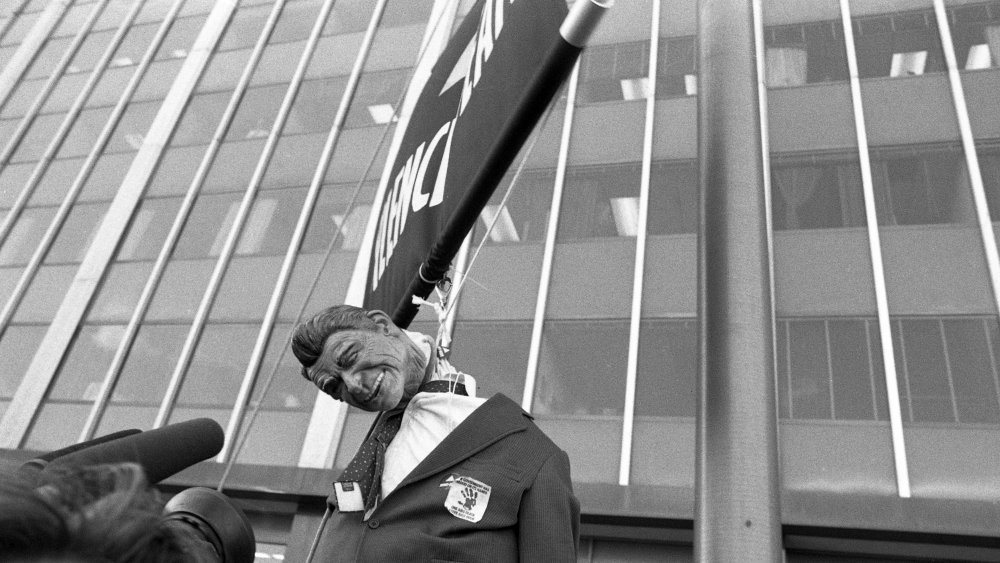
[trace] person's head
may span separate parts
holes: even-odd
[[[89,563],[113,561],[167,563],[216,563],[218,559],[209,543],[197,539],[193,532],[178,527],[165,525],[162,519],[163,503],[156,491],[148,486],[142,468],[136,464],[125,463],[56,470],[46,473],[42,482],[33,482],[18,476],[0,476],[0,560],[12,562]]]
[[[296,327],[291,341],[292,351],[302,365],[302,375],[325,393],[352,406],[368,411],[381,411],[391,409],[414,396],[425,378],[427,359],[419,346],[382,311],[368,311],[348,305],[338,305],[325,309]]]

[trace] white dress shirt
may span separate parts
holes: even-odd
[[[400,428],[386,450],[381,492],[383,498],[394,490],[405,477],[462,422],[486,400],[475,396],[475,380],[470,376],[458,372],[446,360],[439,360],[434,373],[429,380],[448,380],[462,383],[466,388],[468,396],[451,393],[420,392],[415,395],[404,410]],[[431,357],[433,339],[425,335],[408,332],[409,337],[419,344],[427,357]]]

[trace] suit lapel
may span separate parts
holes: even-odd
[[[504,437],[527,429],[527,422],[519,406],[502,394],[496,394],[478,408],[464,421],[458,426],[396,487],[401,488],[411,483],[437,473],[464,460],[489,446]]]

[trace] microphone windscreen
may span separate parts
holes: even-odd
[[[27,479],[32,479],[52,461],[58,458],[78,451],[84,449],[102,444],[121,438],[140,433],[139,429],[127,429],[102,436],[57,450],[52,451],[41,455],[26,462],[18,468],[17,473],[20,476]]]
[[[216,421],[205,417],[166,426],[84,449],[60,457],[48,464],[47,470],[63,466],[81,467],[91,465],[133,462],[142,466],[150,484],[154,484],[192,465],[217,455],[222,449],[224,442],[224,432]]]

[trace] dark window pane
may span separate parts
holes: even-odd
[[[858,60],[860,78],[883,77],[902,77],[944,71],[944,59],[933,11],[906,13],[855,20],[855,38]]]
[[[995,148],[991,148],[979,147],[977,153],[981,175],[992,221],[1000,221],[1000,151]]]
[[[361,240],[371,207],[368,203],[373,199],[375,185],[369,184],[363,187],[353,207],[349,207],[356,186],[348,185],[328,185],[323,188],[312,212],[312,216],[300,252],[305,253],[321,253],[326,251],[334,236],[338,237],[335,243],[335,249],[356,249],[360,247]]]
[[[226,134],[226,139],[231,140],[266,138],[270,133],[279,109],[287,90],[286,84],[267,87],[251,88],[245,92],[231,124],[230,124]]]
[[[173,59],[181,59],[186,58],[192,46],[206,19],[204,15],[192,17],[180,18],[174,21],[169,30],[155,57],[156,60]]]
[[[140,328],[132,345],[112,396],[112,403],[122,405],[135,405],[158,406],[165,392],[189,329],[188,325],[166,325],[144,324]]]
[[[394,118],[395,107],[408,83],[412,72],[409,68],[382,72],[367,73],[362,76],[358,84],[358,88],[344,124],[344,128],[382,126]],[[332,113],[337,107],[335,103],[328,110],[331,115],[323,122],[332,123]]]
[[[661,99],[694,95],[697,93],[697,51],[694,37],[681,37],[679,38],[660,38],[658,48],[656,97]]]
[[[886,153],[873,159],[872,169],[879,224],[884,225],[933,224],[969,224],[975,222],[975,214],[965,161],[960,151],[901,154]]]
[[[211,256],[218,256],[233,225],[240,203],[240,194],[202,194],[196,201],[173,254],[176,258],[187,258]]]
[[[807,164],[775,164],[772,170],[772,211],[775,230],[852,227],[864,225],[864,205],[860,170],[856,162],[843,163],[835,162],[811,162]]]
[[[529,322],[499,323],[481,323],[468,322],[457,324],[455,328],[451,359],[452,364],[459,370],[469,374],[476,379],[479,397],[489,397],[496,393],[503,393],[519,404],[522,399],[532,327]]]
[[[154,260],[159,254],[163,243],[175,219],[181,203],[180,199],[174,198],[143,199],[137,213],[133,216],[129,230],[124,242],[118,250],[117,260]]]
[[[48,395],[48,400],[65,401],[82,401],[90,403],[97,399],[98,393],[114,354],[124,333],[124,327],[117,325],[84,326],[80,330],[73,342],[67,355],[60,368],[55,382]]]
[[[537,414],[614,415],[621,416],[624,404],[624,382],[628,343],[628,322],[604,321],[576,322],[557,321],[546,323],[543,332],[537,383],[532,412]]]
[[[233,405],[243,378],[249,354],[256,338],[259,325],[227,325],[209,324],[205,328],[184,379],[177,401],[177,406],[216,410],[221,409],[230,409]]]
[[[329,131],[332,126],[334,117],[346,86],[347,78],[342,76],[323,79],[308,80],[303,82],[297,94],[287,121],[282,133],[286,135],[304,133],[316,133]]]
[[[509,172],[502,181],[481,215],[475,240],[480,240],[490,223],[494,221],[496,214],[500,214],[489,234],[489,243],[514,243],[535,242],[544,240],[549,216],[555,175],[555,171],[550,169],[523,170],[517,179],[510,196],[504,208],[499,207],[513,177]]]
[[[23,378],[47,329],[45,326],[26,326],[12,325],[5,331],[3,339],[0,339],[0,365],[5,366],[0,372],[0,398],[5,399],[12,398]]]
[[[108,204],[79,204],[72,208],[47,254],[44,263],[76,263],[81,261],[95,235],[108,208]]]
[[[561,241],[597,237],[630,237],[636,235],[638,211],[638,191],[640,182],[641,170],[639,163],[599,166],[578,166],[569,168],[566,177],[557,240]]]
[[[791,418],[790,407],[791,385],[789,375],[788,322],[779,320],[776,324],[776,364],[775,368],[777,375],[778,396],[779,418]]]
[[[905,387],[910,409],[909,422],[955,422],[955,416],[949,383],[943,340],[941,321],[932,320],[904,319],[896,321],[897,369],[905,375]]]
[[[988,319],[949,319],[942,321],[947,344],[947,355],[951,370],[959,422],[968,423],[1000,423],[1000,405],[998,401],[997,358],[993,348],[997,342],[997,322],[995,318]]]
[[[697,231],[698,211],[698,175],[697,164],[693,162],[681,163],[656,162],[652,165],[649,194],[649,209],[647,221],[647,230],[650,235],[693,233]]]
[[[834,418],[841,420],[874,420],[873,389],[871,362],[882,360],[872,355],[869,347],[865,320],[829,320],[828,325],[830,342],[831,366],[833,374],[834,396]]]
[[[641,99],[648,96],[648,55],[649,43],[644,41],[618,44],[594,46],[584,51],[580,64],[580,75],[577,93],[578,103],[583,104],[609,101]]]
[[[56,209],[51,207],[43,208],[26,208],[17,219],[7,238],[0,249],[0,265],[26,264],[36,249],[38,241],[42,238],[55,214]]]
[[[831,375],[829,370],[825,321],[788,321],[789,354],[791,381],[790,410],[792,418],[821,419],[831,418]]]
[[[218,126],[219,121],[231,97],[230,91],[207,94],[194,95],[189,102],[180,121],[171,138],[170,145],[208,144]]]
[[[274,30],[269,38],[268,42],[272,44],[303,40],[308,37],[318,14],[321,3],[315,0],[305,0],[292,3],[287,3],[282,10]]]
[[[239,8],[232,18],[216,51],[226,51],[250,47],[255,44],[272,9],[272,5],[260,5],[262,6],[243,7]]]
[[[639,416],[672,416],[695,417],[696,394],[697,324],[693,319],[683,320],[649,319],[643,321],[640,328],[639,354],[635,414]]]

